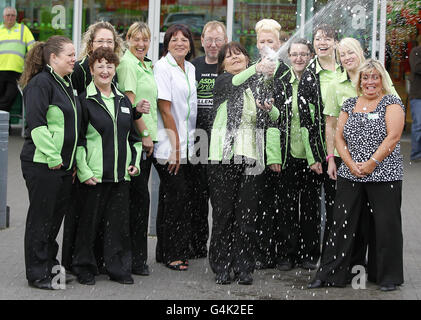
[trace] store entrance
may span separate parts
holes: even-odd
[[[410,76],[411,70],[409,62],[409,56],[412,49],[417,46],[417,39],[420,46],[421,44],[421,9],[416,1],[405,0],[407,1],[388,1],[387,6],[387,24],[386,47],[385,66],[391,77],[395,87],[403,102],[406,107],[406,121],[405,132],[410,133],[412,120],[411,116],[409,99],[408,95],[410,86]]]

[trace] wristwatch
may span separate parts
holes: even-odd
[[[143,130],[143,132],[141,134],[142,139],[144,137],[148,137],[150,135],[148,131],[147,130]]]

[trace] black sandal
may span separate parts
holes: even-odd
[[[188,265],[187,265],[183,262],[173,265],[169,264],[171,263],[167,263],[166,266],[167,267],[172,270],[181,271],[186,271],[189,269],[187,268],[181,268],[184,267],[188,267]]]

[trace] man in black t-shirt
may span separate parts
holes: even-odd
[[[190,241],[191,254],[189,258],[203,258],[207,256],[207,244],[209,233],[208,219],[209,205],[209,193],[207,169],[207,163],[211,129],[216,111],[213,107],[213,89],[217,75],[217,69],[218,55],[220,50],[227,42],[226,28],[223,23],[216,21],[210,21],[204,26],[201,38],[201,42],[206,55],[195,59],[192,62],[196,69],[198,108],[196,127],[196,136],[195,140],[196,154],[200,160],[199,164],[193,166],[195,181],[193,181],[195,191],[194,193],[195,197],[191,202],[194,214],[191,223],[192,229]]]

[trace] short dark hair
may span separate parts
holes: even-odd
[[[325,35],[332,38],[336,41],[340,40],[339,39],[337,30],[331,25],[325,24],[319,24],[321,25],[316,25],[316,26],[313,30],[313,40],[318,31],[322,31]]]
[[[189,40],[190,46],[190,52],[186,55],[185,59],[188,60],[195,57],[195,50],[192,33],[188,27],[182,24],[174,24],[169,27],[166,32],[164,37],[163,48],[163,56],[167,55],[169,43],[171,39],[174,35],[180,31],[181,31],[184,36],[185,37]]]
[[[302,44],[307,46],[309,50],[312,55],[315,53],[312,44],[307,40],[303,38],[295,38],[297,39],[293,39],[289,45],[288,49],[287,51],[289,55],[290,53],[290,51],[293,44]]]
[[[238,53],[240,52],[244,54],[248,59],[250,62],[250,57],[247,51],[243,45],[241,43],[237,42],[229,42],[223,46],[219,52],[218,57],[217,73],[221,75],[224,71],[224,65],[225,67],[224,61],[228,52],[230,53],[234,52]]]
[[[117,55],[111,48],[105,47],[98,47],[89,57],[88,63],[90,68],[94,68],[93,67],[96,61],[100,61],[104,58],[108,63],[113,64],[114,64],[116,68],[119,64],[119,59]]]

